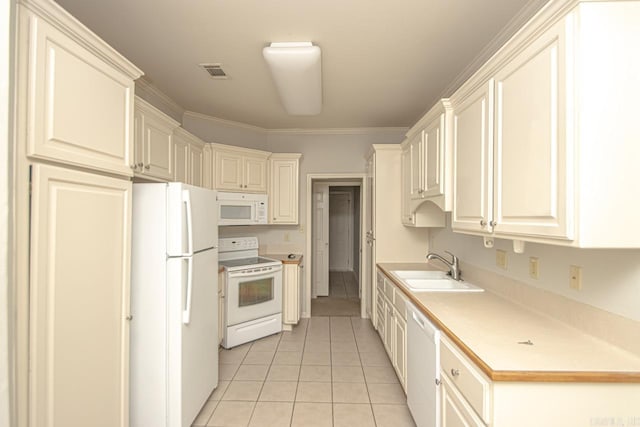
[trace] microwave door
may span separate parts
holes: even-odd
[[[239,225],[252,223],[254,221],[255,213],[255,204],[252,202],[235,201],[231,202],[220,202],[219,207],[219,225],[228,224],[239,224]]]

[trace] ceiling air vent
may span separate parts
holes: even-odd
[[[217,79],[228,79],[228,76],[222,68],[220,63],[207,63],[203,64],[198,65],[203,68],[212,78]]]

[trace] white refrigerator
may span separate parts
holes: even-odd
[[[217,248],[218,236],[216,191],[178,183],[133,184],[131,308],[130,398],[130,427],[189,427],[213,390],[218,384],[218,257]]]

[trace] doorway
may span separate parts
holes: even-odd
[[[362,192],[363,178],[349,179],[345,178],[314,179],[311,185],[312,194],[311,213],[311,249],[310,314],[317,316],[361,316],[362,310],[360,302],[362,296],[361,275],[362,224]]]

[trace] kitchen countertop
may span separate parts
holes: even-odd
[[[300,264],[302,261],[302,254],[294,254],[296,258],[290,259],[288,258],[288,254],[259,254],[262,256],[282,261],[283,264]]]
[[[401,281],[390,273],[394,270],[441,270],[428,263],[381,263],[377,265],[407,297],[493,381],[604,382],[627,382],[640,383],[640,357],[547,316],[534,311],[491,292],[461,293],[442,292],[416,293],[409,290]],[[530,340],[534,345],[517,344]]]

